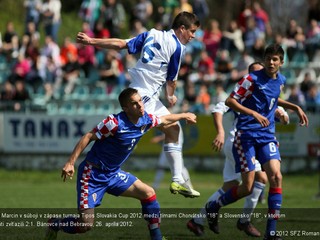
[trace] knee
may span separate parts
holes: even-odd
[[[149,186],[145,191],[144,195],[145,195],[143,199],[142,200],[151,198],[152,197],[156,194],[154,189],[153,188]]]
[[[281,187],[282,185],[282,175],[280,171],[273,173],[269,178],[271,188],[272,187]]]
[[[268,180],[267,176],[264,172],[260,171],[262,172],[256,172],[255,181],[265,184],[269,181]]]

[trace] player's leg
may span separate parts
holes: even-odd
[[[221,207],[228,205],[250,194],[252,190],[254,180],[255,172],[255,162],[251,160],[255,158],[255,149],[249,140],[251,136],[242,137],[243,132],[237,132],[232,150],[235,163],[235,172],[241,172],[241,176],[242,182],[239,186],[235,186],[230,189],[223,194],[217,201],[210,202],[206,204],[207,218],[209,227],[213,232],[217,233],[219,232],[218,223],[219,211]]]
[[[278,240],[282,238],[276,236],[276,228],[277,220],[279,217],[282,201],[282,176],[280,167],[281,167],[280,155],[277,142],[274,140],[274,136],[270,136],[271,141],[265,144],[261,144],[257,150],[257,157],[259,160],[268,177],[269,185],[270,185],[269,189],[268,200],[268,217],[265,235],[265,239],[269,240],[270,239],[274,239]]]
[[[259,197],[261,193],[265,187],[265,185],[267,182],[267,177],[265,172],[261,171],[261,167],[260,163],[256,161],[255,177],[255,181],[254,181],[252,193],[246,197],[245,198],[243,213],[242,215],[243,217],[238,220],[237,224],[237,228],[242,231],[244,231],[247,235],[255,237],[260,237],[261,233],[257,230],[251,222],[251,216],[258,202]]]
[[[123,192],[120,196],[129,197],[135,198],[141,201],[142,211],[142,213],[145,219],[148,223],[148,228],[150,233],[151,239],[156,240],[162,239],[162,235],[160,229],[160,206],[156,198],[156,195],[154,189],[141,181],[138,178],[127,190]]]
[[[182,175],[183,163],[182,151],[182,147],[183,141],[179,141],[179,134],[183,132],[179,123],[175,123],[168,126],[159,128],[165,135],[164,145],[163,147],[167,160],[169,164],[172,176],[172,182],[170,186],[170,191],[173,193],[179,193],[187,197],[196,197],[200,196],[200,193],[190,188],[185,182]],[[170,112],[162,103],[159,99],[149,96],[148,97],[148,93],[140,89],[138,89],[144,103],[145,111],[159,116],[170,114]]]
[[[279,217],[281,205],[282,203],[282,175],[280,169],[280,161],[276,159],[274,159],[265,163],[263,166],[267,174],[270,186],[269,190],[268,199],[268,206],[269,212],[268,210],[269,216],[267,222],[266,230],[265,239],[281,239],[280,237],[274,236],[276,232],[276,224]]]
[[[91,164],[85,161],[83,161],[78,168],[77,180],[78,210],[79,214],[77,217],[73,216],[68,217],[60,219],[54,218],[49,219],[50,225],[47,230],[45,239],[56,239],[58,231],[62,231],[70,234],[83,233],[87,232],[92,228],[94,221],[94,207],[99,205],[105,192],[104,187],[106,186],[95,186],[92,176],[96,174],[101,176],[100,171]],[[95,201],[89,197],[94,195],[96,196]]]
[[[172,182],[170,186],[170,191],[173,193],[178,193],[187,197],[199,197],[200,193],[191,188],[186,182],[183,177],[182,173],[184,165],[183,163],[182,148],[183,141],[179,140],[179,137],[182,133],[182,129],[180,123],[175,123],[177,124],[172,124],[166,127],[162,127],[161,129],[165,134],[164,151],[169,164],[172,176]]]

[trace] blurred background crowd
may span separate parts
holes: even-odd
[[[201,27],[196,33],[196,38],[187,45],[186,54],[180,70],[177,91],[178,103],[175,107],[175,111],[190,111],[203,114],[209,114],[212,105],[224,100],[232,90],[234,85],[247,71],[248,65],[255,61],[261,61],[265,46],[274,42],[281,44],[286,51],[285,62],[281,71],[287,78],[287,85],[281,98],[299,105],[308,112],[320,112],[320,0],[295,1],[249,0],[239,1],[235,7],[240,7],[232,16],[215,18],[212,14],[211,6],[207,0],[165,0],[161,1],[141,0],[132,1],[102,0],[83,0],[78,3],[76,15],[81,24],[73,26],[77,31],[81,31],[92,37],[103,38],[118,37],[131,38],[152,28],[167,30],[171,27],[171,21],[178,12],[183,11],[195,12],[201,21]],[[132,81],[126,70],[134,66],[138,56],[130,55],[125,51],[105,50],[75,43],[75,35],[63,36],[59,34],[64,23],[62,12],[64,2],[59,0],[23,0],[24,14],[21,18],[22,31],[18,32],[14,21],[7,21],[4,29],[0,29],[0,111],[22,111],[26,112],[43,111],[49,114],[104,114],[119,110],[117,99],[118,93]],[[302,17],[290,17],[289,10],[298,16],[301,5],[307,13]],[[289,4],[279,6],[280,2]]]

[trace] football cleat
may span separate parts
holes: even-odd
[[[209,205],[213,202],[208,202],[205,207],[207,213],[207,217],[209,228],[212,231],[217,234],[219,234],[220,233],[218,221],[219,217],[219,212],[212,212],[214,211],[210,210]]]
[[[171,193],[176,194],[178,193],[186,197],[192,198],[201,196],[200,195],[200,193],[191,188],[187,185],[185,183],[181,184],[180,184],[176,182],[172,182],[169,188]]]
[[[282,238],[278,236],[267,236],[265,235],[263,239],[264,240],[282,240]]]
[[[48,220],[48,224],[51,224],[47,227],[45,237],[44,239],[47,240],[55,240],[57,239],[57,235],[59,227],[58,228],[59,224],[59,219],[53,218],[52,218]],[[53,224],[52,226],[50,225]]]
[[[261,233],[256,229],[252,223],[248,221],[249,222],[242,223],[240,222],[240,218],[237,222],[237,227],[240,231],[244,231],[248,236],[256,237],[260,237],[261,235]]]
[[[204,227],[200,224],[195,223],[194,219],[190,219],[192,220],[189,220],[187,224],[187,228],[197,236],[201,236],[204,235]]]

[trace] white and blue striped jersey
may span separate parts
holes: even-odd
[[[111,172],[116,172],[127,159],[142,136],[150,129],[159,125],[161,123],[161,119],[145,112],[143,116],[139,120],[137,124],[133,124],[128,118],[126,114],[123,111],[118,114],[110,115],[98,124],[93,130],[98,138],[94,143],[91,149],[87,154],[86,159],[89,162],[106,171]]]
[[[132,39],[127,39],[127,46],[129,54],[135,54],[140,53],[140,57],[135,67],[128,70],[131,76],[131,82],[130,87],[138,89],[140,94],[144,95],[144,93],[149,96],[159,96],[161,90],[166,81],[172,81],[177,80],[178,74],[183,56],[185,52],[185,47],[179,40],[172,29],[168,31],[160,31],[152,28],[150,31],[140,34]]]

